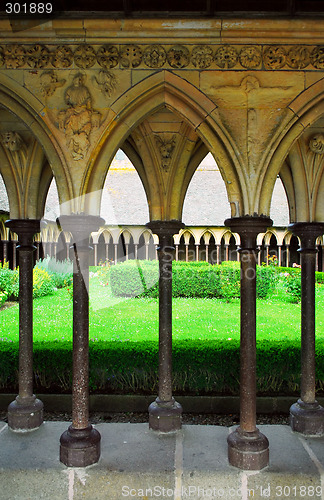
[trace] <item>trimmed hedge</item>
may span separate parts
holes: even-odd
[[[239,391],[239,361],[240,357],[238,340],[203,340],[176,340],[173,344],[173,388],[177,394],[198,394],[205,395],[228,394],[237,395]],[[113,342],[98,341],[90,343],[90,389],[95,392],[153,394],[157,392],[158,378],[158,342],[151,341],[133,342]],[[300,373],[300,342],[288,340],[279,342],[257,341],[257,382],[259,394],[278,395],[283,394],[287,395],[299,393]],[[72,364],[72,342],[62,341],[38,342],[34,344],[34,366],[35,390],[39,392],[47,391],[60,393],[71,392]],[[18,391],[18,344],[3,340],[0,344],[0,391]],[[324,391],[324,341],[318,341],[316,347],[317,362],[316,377],[316,386],[318,391]]]
[[[173,275],[172,279],[173,289],[173,297],[221,298],[229,300],[240,296],[240,264],[236,262],[225,262],[220,265],[212,265],[206,262],[179,262],[173,262]],[[113,294],[118,296],[131,297],[144,296],[154,298],[158,297],[158,284],[159,270],[157,261],[137,261],[133,260],[117,264],[110,269],[110,281]],[[257,298],[266,298],[273,289],[278,276],[272,267],[257,266]]]

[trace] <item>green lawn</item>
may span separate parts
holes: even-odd
[[[94,277],[91,281],[90,292],[90,340],[103,339],[121,341],[151,339],[158,339],[158,301],[154,299],[132,299],[122,300],[111,296],[110,289],[99,284],[98,278]],[[222,338],[230,340],[239,337],[240,326],[240,304],[238,298],[229,303],[214,299],[195,299],[175,298],[173,302],[173,335],[174,339],[183,338],[207,339]],[[34,340],[72,339],[72,301],[66,289],[60,289],[54,295],[34,300]],[[278,291],[269,300],[257,300],[257,338],[275,339],[300,337],[300,304],[295,304],[282,300],[283,293]],[[18,303],[11,307],[0,310],[0,338],[18,341]],[[317,336],[324,338],[324,285],[317,285],[316,290],[317,312],[316,320]]]

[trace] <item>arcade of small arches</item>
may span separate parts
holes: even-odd
[[[97,266],[107,262],[114,264],[131,259],[148,260],[158,260],[157,248],[159,238],[144,226],[118,226],[114,227],[103,227],[98,231],[90,234],[89,265]],[[212,264],[220,264],[225,261],[239,261],[240,236],[223,227],[193,227],[188,226],[173,237],[176,261],[206,261]],[[264,234],[259,234],[257,238],[257,264],[269,265],[272,257],[276,256],[276,265],[284,267],[292,267],[300,264],[300,255],[298,251],[300,244],[299,238],[285,228],[273,227]],[[58,260],[73,259],[72,233],[60,231],[56,223],[48,221],[45,227],[34,239],[36,261],[43,258],[50,257]],[[0,232],[2,248],[0,255],[0,260],[9,262],[10,267],[14,268],[18,267],[19,259],[17,248],[18,240],[16,234],[11,232],[5,225],[4,221],[8,219],[8,215],[3,215],[0,224]],[[324,239],[322,235],[316,238],[316,271],[324,271]]]
[[[315,270],[323,268],[324,200],[324,104],[323,20],[300,20],[260,19],[252,31],[249,20],[208,19],[202,23],[195,21],[153,20],[77,20],[70,24],[61,19],[49,21],[40,28],[33,25],[21,32],[13,32],[9,20],[0,20],[0,129],[2,140],[0,147],[0,170],[9,198],[10,219],[1,224],[2,254],[19,263],[20,332],[22,341],[20,345],[19,397],[8,406],[8,424],[16,431],[36,429],[42,424],[43,405],[32,393],[32,272],[34,241],[39,242],[38,257],[47,254],[66,255],[71,243],[74,266],[73,301],[73,347],[74,351],[72,409],[72,425],[60,437],[60,460],[67,466],[85,466],[99,461],[101,434],[89,424],[88,369],[89,302],[87,291],[90,264],[107,257],[114,260],[146,256],[159,259],[159,387],[157,400],[149,407],[149,425],[153,430],[165,433],[180,430],[182,409],[172,394],[172,273],[171,256],[183,260],[205,259],[214,263],[241,258],[241,401],[240,426],[228,436],[229,462],[238,468],[260,470],[269,464],[269,442],[256,426],[256,292],[255,267],[276,249],[281,264],[288,265],[300,258],[302,287],[302,379],[300,400],[291,408],[292,430],[309,435],[324,435],[324,410],[315,399]],[[111,162],[120,147],[137,170],[145,191],[149,212],[147,227],[110,228],[100,216],[102,190]],[[181,219],[187,189],[197,168],[208,153],[212,154],[221,172],[232,214],[224,221],[225,227],[185,227]],[[270,208],[273,190],[278,174],[286,191],[290,220],[289,231],[271,227]],[[57,186],[60,208],[59,222],[61,233],[51,224],[41,228],[47,194],[53,175]],[[212,200],[216,211],[218,192],[214,192]],[[89,249],[90,237],[94,248],[92,257]]]

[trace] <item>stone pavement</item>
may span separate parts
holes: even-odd
[[[59,437],[67,427],[67,422],[45,422],[40,429],[30,433],[17,434],[10,431],[5,423],[0,423],[0,500],[119,500],[130,498],[145,500],[156,498],[177,500],[189,498],[195,500],[206,498],[240,499],[244,500],[269,498],[274,499],[324,499],[324,438],[305,438],[292,432],[288,426],[278,425],[258,426],[268,438],[270,443],[270,466],[260,472],[239,471],[228,464],[226,438],[230,430],[226,427],[185,425],[179,433],[171,435],[160,435],[148,430],[148,424],[103,423],[96,425],[102,436],[102,454],[98,464],[85,468],[68,468],[59,462]]]

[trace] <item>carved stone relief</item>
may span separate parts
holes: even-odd
[[[260,49],[257,47],[249,46],[247,46],[242,48],[239,55],[239,60],[241,64],[244,68],[251,69],[255,69],[259,67],[260,67],[262,60],[262,55]]]
[[[237,62],[238,58],[237,52],[235,48],[231,46],[223,46],[219,48],[218,48],[215,54],[215,61],[217,65],[221,68],[228,69],[234,67]]]
[[[122,67],[127,68],[135,68],[137,67],[141,64],[142,60],[142,50],[139,46],[135,45],[125,45],[127,46],[122,47],[120,54],[120,62]]]
[[[104,68],[105,69],[110,69],[115,67],[118,63],[119,59],[119,55],[117,47],[112,45],[107,45],[100,47],[97,53],[97,60],[100,66]]]
[[[316,134],[311,138],[309,142],[309,146],[310,150],[316,154],[324,154],[324,135],[319,133],[317,134]]]
[[[100,126],[101,114],[97,111],[93,109],[91,96],[89,90],[85,84],[86,76],[79,73],[74,76],[72,84],[67,89],[64,97],[67,108],[61,110],[58,115],[58,125],[60,130],[65,133],[67,146],[74,160],[82,160],[87,154],[90,144],[90,134],[92,130]]]
[[[180,45],[178,45],[173,47],[169,50],[167,55],[167,59],[171,67],[176,68],[182,68],[188,66],[188,65],[190,61],[190,55],[189,51],[187,47]]]
[[[83,69],[87,69],[91,67],[95,64],[96,60],[96,53],[93,47],[89,45],[81,45],[75,50],[74,55],[74,59],[75,63],[78,67]]]
[[[98,77],[94,75],[93,80],[94,82],[104,95],[106,97],[110,97],[115,90],[117,85],[117,79],[115,75],[111,72],[104,70],[100,70]]]
[[[166,60],[166,52],[163,46],[157,45],[152,45],[148,47],[147,47],[144,52],[144,61],[147,66],[151,68],[160,68],[165,64]]]
[[[193,48],[191,57],[191,61],[194,66],[200,69],[204,69],[209,67],[212,63],[213,59],[213,51],[211,47],[207,45],[200,45]]]
[[[259,70],[278,70],[290,68],[297,70],[306,69],[324,70],[324,46],[308,46],[296,44],[292,46],[280,45],[219,45],[184,45],[164,46],[160,44],[148,45],[105,45],[97,46],[82,44],[74,48],[72,45],[14,44],[3,44],[0,48],[0,67],[4,66],[9,69],[26,67],[33,68],[52,68],[63,69],[71,67],[73,63],[79,68],[84,69],[92,68],[96,65],[108,70],[117,67],[133,69],[142,65],[154,69],[167,65],[171,68],[181,69],[190,66],[200,69],[209,68],[227,70],[234,68],[238,69]]]
[[[40,82],[42,94],[46,97],[49,97],[53,95],[56,89],[63,86],[66,82],[66,80],[64,79],[59,80],[57,76],[54,72],[53,70],[49,70],[42,73],[40,77]]]
[[[23,140],[20,135],[16,132],[12,131],[9,131],[2,134],[2,141],[1,141],[4,147],[12,152],[16,152],[20,150],[23,144]]]
[[[176,143],[176,135],[172,135],[171,139],[164,138],[159,135],[155,135],[155,141],[161,157],[161,164],[162,168],[167,172],[171,164],[172,156]]]

